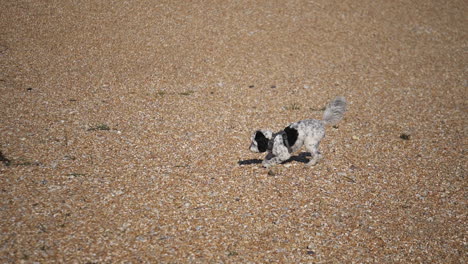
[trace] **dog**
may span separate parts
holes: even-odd
[[[250,151],[259,153],[268,152],[266,157],[262,162],[263,167],[267,168],[283,162],[289,159],[294,152],[298,151],[303,145],[310,152],[311,158],[306,165],[311,166],[316,165],[322,156],[318,149],[320,142],[325,137],[325,127],[328,125],[336,125],[342,118],[347,109],[347,103],[344,97],[338,96],[327,105],[323,115],[322,120],[308,119],[293,123],[288,126],[281,131],[274,133],[269,130],[258,130],[254,132],[251,138]]]

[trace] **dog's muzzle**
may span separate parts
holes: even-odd
[[[249,148],[250,151],[255,152],[259,152],[258,147],[253,143],[252,142]]]

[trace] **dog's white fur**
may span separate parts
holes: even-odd
[[[336,125],[342,118],[346,110],[346,101],[344,97],[337,97],[327,105],[322,120],[310,119],[300,121],[291,124],[282,131],[275,133],[269,130],[259,130],[255,131],[251,138],[250,150],[254,152],[269,152],[261,164],[265,167],[269,167],[283,162],[289,159],[292,153],[297,152],[303,145],[312,156],[307,165],[311,166],[316,164],[322,157],[318,150],[319,144],[325,135],[325,125]]]

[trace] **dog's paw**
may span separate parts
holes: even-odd
[[[264,160],[262,163],[262,165],[264,168],[268,168],[273,166],[275,164],[273,164],[269,162],[267,161],[269,160]]]
[[[318,153],[314,155],[313,155],[309,162],[307,162],[306,166],[315,166],[319,161],[320,160],[322,159],[322,154]]]
[[[316,155],[305,165],[310,166],[315,166],[322,157],[321,153]]]

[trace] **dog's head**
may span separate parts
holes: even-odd
[[[253,152],[261,152],[259,153],[266,152],[266,151],[268,147],[268,143],[271,138],[273,133],[271,131],[267,130],[258,130],[256,131],[255,131],[251,138],[251,142],[250,149]]]

